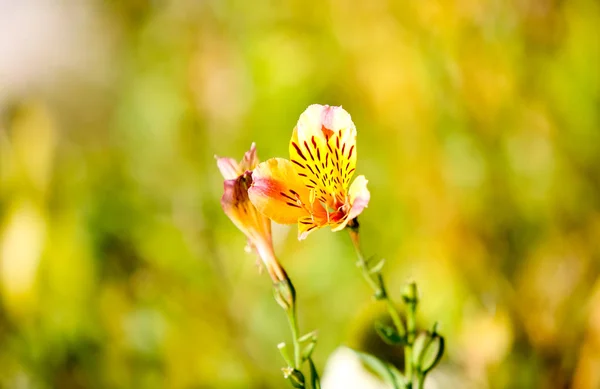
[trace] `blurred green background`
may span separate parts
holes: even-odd
[[[372,201],[361,217],[364,251],[384,257],[391,295],[398,301],[402,284],[414,278],[421,289],[421,318],[428,326],[437,320],[449,346],[442,367],[457,385],[437,381],[438,387],[513,388],[599,388],[600,384],[600,7],[596,0],[432,1],[299,1],[181,0],[85,1],[7,0],[0,3],[0,388],[283,388],[282,361],[275,344],[289,337],[284,315],[272,297],[268,275],[258,273],[254,256],[244,252],[245,239],[221,211],[222,181],[213,154],[240,158],[255,140],[260,158],[286,157],[290,134],[301,112],[311,103],[341,105],[350,112],[358,130],[358,173],[368,177]],[[379,314],[357,269],[348,235],[322,230],[298,243],[295,226],[274,227],[276,251],[298,289],[301,328],[320,330],[316,361],[322,371],[329,355],[342,344],[387,354],[368,340],[372,322]]]

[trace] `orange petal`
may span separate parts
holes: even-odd
[[[251,174],[245,173],[235,179],[224,181],[224,193],[221,199],[221,204],[225,213],[240,230],[246,235],[254,246],[264,241],[270,244],[271,238],[271,224],[270,220],[258,212],[248,197],[248,190],[251,180]]]
[[[304,185],[294,170],[293,165],[290,161],[279,158],[273,158],[257,165],[252,174],[253,182],[248,192],[251,201],[259,211],[274,221],[281,224],[292,224],[297,222],[300,217],[305,216],[309,213],[307,206],[309,202],[309,190]]]
[[[347,223],[358,216],[368,205],[370,198],[370,193],[367,187],[368,180],[363,175],[359,175],[353,182],[349,190],[348,200],[350,207],[350,209],[342,223],[333,228],[332,231],[339,231],[345,227]]]
[[[310,215],[304,216],[298,219],[298,239],[301,240],[305,239],[309,233],[330,223],[330,216],[327,211],[319,201],[315,201],[314,203],[310,205]]]

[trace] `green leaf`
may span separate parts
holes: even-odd
[[[317,331],[313,331],[304,335],[297,340],[302,343],[309,340],[315,342],[317,341]]]
[[[378,300],[383,300],[387,298],[387,293],[384,282],[383,277],[381,273],[376,273],[376,281],[378,285],[379,289],[375,292],[375,299]]]
[[[369,273],[373,274],[378,273],[381,271],[385,263],[385,259],[381,259],[380,261],[369,269]]]
[[[281,354],[288,365],[288,366],[292,366],[293,365],[292,360],[289,356],[287,349],[287,346],[285,342],[282,342],[277,345],[277,347]]]
[[[313,389],[321,389],[321,387],[318,373],[313,361],[311,357],[308,360],[310,368],[311,378],[311,384]]]
[[[399,334],[395,328],[387,325],[380,322],[375,322],[375,329],[378,334],[382,340],[386,343],[390,345],[400,345],[405,343],[404,338]]]
[[[310,359],[316,345],[316,342],[311,342],[306,346],[302,352],[302,356],[303,360]]]
[[[360,359],[364,363],[372,370],[384,380],[392,385],[394,389],[400,389],[405,387],[405,379],[403,375],[392,365],[388,363],[383,361],[376,357],[372,355],[353,350]]]

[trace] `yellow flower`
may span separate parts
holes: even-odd
[[[356,165],[356,129],[349,114],[342,108],[314,104],[308,107],[300,117],[292,135],[289,147],[290,159],[274,158],[259,164],[252,173],[252,184],[248,192],[250,199],[259,211],[277,223],[286,224],[298,223],[299,239],[304,239],[311,231],[329,224],[334,232],[341,230],[352,220],[359,215],[368,204],[370,197],[365,176],[358,176],[349,187]]]
[[[217,165],[225,179],[224,184],[224,193],[221,199],[221,204],[225,213],[231,220],[247,237],[249,246],[258,253],[274,283],[287,280],[287,275],[275,257],[272,243],[271,228],[271,221],[259,212],[250,201],[248,195],[248,189],[252,182],[251,172],[258,163],[254,142],[239,164],[233,158],[217,158]]]

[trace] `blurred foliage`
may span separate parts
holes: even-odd
[[[285,317],[272,298],[268,276],[258,274],[254,256],[244,253],[244,238],[220,211],[222,181],[212,155],[239,157],[256,140],[260,157],[287,156],[288,139],[299,114],[311,103],[342,105],[351,113],[358,129],[358,174],[366,174],[373,199],[361,218],[364,251],[385,257],[390,294],[398,301],[401,287],[409,278],[419,282],[423,322],[438,321],[448,343],[444,364],[462,388],[599,388],[600,378],[600,5],[595,0],[429,1],[375,1],[277,2],[158,0],[64,2],[27,0],[0,2],[0,388],[279,388],[285,386],[279,368],[283,363],[275,345],[288,337]],[[296,241],[296,227],[276,227],[276,248],[298,291],[301,328],[320,330],[315,362],[322,368],[335,347],[347,343],[394,359],[394,355],[372,342],[372,322],[380,313],[371,304],[368,288],[360,277],[347,234],[318,231],[303,242]]]

